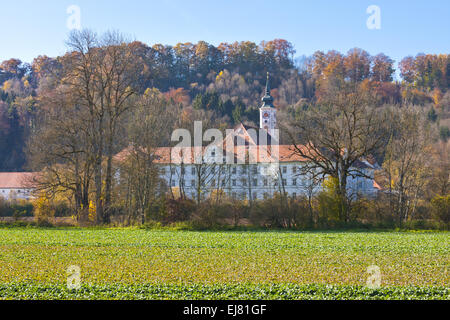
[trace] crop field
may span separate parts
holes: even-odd
[[[444,232],[204,232],[128,229],[76,229],[0,228],[0,299],[450,299],[449,277],[448,272],[450,261],[450,233]],[[67,268],[73,265],[80,267],[81,289],[67,289]],[[382,287],[375,289],[366,287],[368,266],[379,266]]]

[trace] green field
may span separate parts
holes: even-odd
[[[0,298],[7,299],[450,299],[448,268],[450,263],[450,233],[443,232],[204,232],[128,229],[76,229],[0,228]],[[82,287],[79,291],[66,289],[67,269],[71,265],[80,266]],[[367,267],[374,264],[381,269],[382,286],[378,289],[366,289]]]

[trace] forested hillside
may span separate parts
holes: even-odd
[[[259,44],[249,41],[221,44],[217,47],[202,41],[196,44],[182,43],[172,46],[159,44],[149,45],[137,41],[125,44],[136,64],[132,72],[137,77],[133,81],[133,92],[141,95],[149,88],[158,90],[179,109],[178,117],[187,121],[192,120],[201,112],[203,116],[225,127],[241,122],[258,123],[258,110],[267,72],[271,73],[271,86],[276,106],[282,111],[298,111],[320,101],[330,87],[341,81],[359,83],[366,90],[376,94],[378,105],[389,104],[400,107],[406,105],[420,105],[428,115],[428,119],[442,140],[446,141],[449,137],[450,79],[450,54],[420,54],[403,58],[399,63],[401,81],[394,81],[394,61],[382,53],[373,56],[361,49],[356,48],[344,53],[334,51],[324,52],[318,51],[311,57],[294,58],[302,55],[301,48],[294,49],[290,42],[280,39],[264,41]],[[14,59],[3,61],[0,66],[0,171],[18,171],[27,169],[26,143],[31,134],[39,129],[39,118],[43,117],[50,107],[42,98],[48,98],[54,77],[70,68],[70,50],[65,56],[52,58],[44,55],[35,58],[30,64]]]

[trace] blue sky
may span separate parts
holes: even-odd
[[[360,47],[372,54],[383,52],[398,62],[403,57],[420,53],[450,53],[450,0],[340,0],[208,0],[153,0],[147,1],[129,0],[125,1],[89,0],[0,0],[0,61],[14,57],[26,62],[41,54],[52,56],[63,54],[66,50],[65,41],[69,32],[66,23],[69,16],[66,11],[71,4],[81,7],[81,25],[99,32],[111,29],[118,30],[132,38],[149,44],[205,41],[217,45],[221,42],[248,40],[256,42],[278,38],[286,39],[294,44],[297,56],[310,55],[315,51],[333,49],[346,53],[350,48]],[[365,12],[369,5],[378,5],[381,11],[381,30],[369,30],[365,24],[370,15]]]

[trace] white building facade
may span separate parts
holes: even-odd
[[[234,152],[231,157],[236,160],[230,165],[228,148],[224,145],[220,148],[214,148],[202,149],[203,158],[201,163],[194,163],[194,148],[185,148],[180,152],[184,154],[184,161],[173,161],[170,148],[159,148],[160,158],[156,161],[160,169],[161,177],[171,189],[180,195],[194,199],[204,199],[216,195],[225,195],[230,198],[241,200],[255,200],[273,197],[277,193],[295,197],[303,195],[314,194],[322,190],[322,182],[316,179],[305,170],[307,161],[296,154],[294,147],[289,145],[278,145],[276,137],[276,109],[273,105],[273,99],[270,94],[269,79],[267,79],[265,95],[262,99],[263,104],[260,110],[260,129],[267,133],[268,138],[262,143],[259,135],[254,132],[259,129],[240,124],[233,130],[233,134],[225,137],[224,144],[232,143]],[[374,174],[377,164],[362,159],[358,163],[358,170],[368,177],[349,177],[347,183],[349,195],[371,197],[375,195],[378,189],[374,187]],[[223,152],[223,160],[221,164],[215,161],[219,152]],[[261,153],[270,153],[269,157],[262,157]],[[254,162],[249,161],[249,155],[253,155]],[[236,137],[243,143],[238,143]],[[185,158],[186,152],[190,155]],[[252,135],[249,130],[254,130]]]
[[[278,163],[237,164],[211,164],[206,162],[202,164],[158,164],[160,169],[161,177],[172,190],[176,190],[177,194],[193,199],[205,199],[212,196],[221,194],[233,199],[242,200],[254,200],[270,198],[277,194],[283,194],[293,197],[319,193],[322,189],[322,183],[309,174],[304,172],[305,163],[301,161],[282,161]],[[373,176],[374,170],[368,162],[366,167],[358,169],[371,178],[359,177],[349,177],[347,187],[350,194],[371,197],[375,195],[377,190],[374,186]],[[279,146],[287,149],[288,146]]]
[[[30,185],[31,178],[33,175],[33,173],[27,172],[0,172],[0,197],[6,200],[28,200],[32,198],[31,191],[32,193],[33,189]]]

